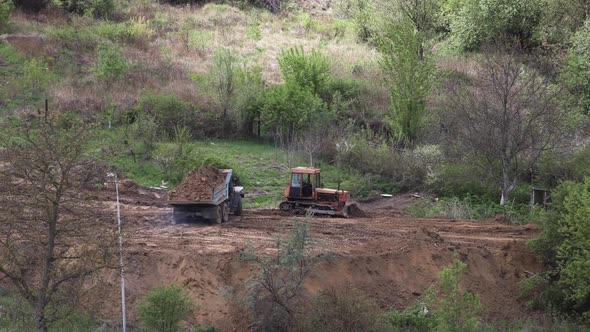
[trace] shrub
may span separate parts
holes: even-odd
[[[192,301],[183,289],[171,284],[169,287],[161,287],[152,290],[146,294],[137,309],[139,318],[146,331],[171,332],[180,331],[179,323],[186,318],[193,312],[194,308]]]
[[[316,50],[312,50],[308,55],[301,47],[294,47],[288,49],[282,50],[279,59],[279,63],[282,75],[286,83],[297,85],[302,88],[310,91],[320,97],[325,90],[330,79],[330,63],[328,58]]]
[[[67,49],[71,49],[74,50],[82,48],[90,49],[94,49],[99,42],[100,36],[96,32],[89,29],[76,26],[68,26],[58,27],[52,26],[48,27],[47,34],[49,38],[59,42]]]
[[[213,32],[206,30],[191,30],[188,34],[188,41],[187,46],[188,48],[196,51],[199,55],[203,56],[209,48],[214,38]]]
[[[572,36],[573,46],[567,59],[565,67],[562,72],[560,78],[569,93],[567,97],[566,102],[572,107],[574,107],[584,114],[590,114],[590,36],[590,19],[588,19],[580,30]]]
[[[338,288],[332,287],[321,291],[312,300],[303,316],[302,330],[307,331],[341,331],[345,332],[368,331],[381,331],[382,329],[378,306],[368,297],[358,290],[347,288]]]
[[[47,7],[49,1],[47,0],[14,0],[13,2],[16,7],[21,9],[25,11],[37,13],[43,9]]]
[[[460,290],[459,285],[467,268],[466,264],[456,258],[451,265],[443,269],[440,274],[440,280],[436,288],[432,288],[426,296],[426,302],[429,310],[433,310],[433,318],[434,322],[433,330],[442,331],[477,331],[480,323],[479,316],[481,310],[479,298],[478,296],[468,291],[464,292]]]
[[[29,94],[32,98],[41,98],[45,93],[52,78],[51,72],[49,70],[47,63],[35,59],[31,59],[24,63],[23,68],[23,74],[21,80],[21,87],[25,93]]]
[[[153,117],[159,128],[169,137],[173,137],[175,128],[178,125],[191,127],[192,113],[191,105],[181,99],[172,93],[148,93],[140,98],[138,106],[136,108],[139,112],[143,112],[148,114]]]
[[[278,13],[287,9],[287,8],[291,2],[290,0],[248,0],[252,3],[258,6],[265,8],[274,13]]]
[[[432,321],[429,316],[427,316],[424,306],[416,305],[418,306],[411,307],[404,310],[400,311],[394,309],[390,310],[384,314],[385,322],[391,327],[393,331],[413,331],[417,332],[422,331],[426,332],[433,330]]]
[[[159,137],[157,123],[152,115],[145,113],[139,113],[131,124],[129,129],[130,138],[133,140],[134,146],[145,154],[146,160],[150,157],[152,152],[155,148],[155,144]]]
[[[462,197],[468,194],[485,197],[489,196],[491,199],[496,194],[494,186],[488,183],[484,180],[486,176],[480,169],[470,165],[465,165],[457,163],[444,163],[433,169],[433,173],[428,177],[428,185],[430,189],[443,196],[453,196]]]
[[[126,58],[124,57],[122,49],[114,44],[105,41],[98,46],[96,62],[94,66],[94,72],[97,77],[107,83],[111,83],[114,81],[122,79],[125,76],[129,69],[130,65]]]
[[[557,284],[564,295],[565,303],[562,303],[562,307],[582,314],[586,318],[590,318],[590,305],[587,300],[590,296],[590,220],[588,216],[590,212],[590,178],[586,178],[583,183],[566,182],[561,185],[552,196],[554,212],[550,212],[540,224],[544,231],[540,238],[532,242],[532,246],[543,253],[550,263],[555,266],[554,271],[558,276]],[[546,217],[558,217],[549,219]]]
[[[370,133],[364,132],[355,135],[345,141],[339,143],[338,162],[342,165],[351,167],[359,171],[364,174],[372,174],[388,180],[390,191],[401,191],[419,188],[423,184],[426,177],[427,171],[423,164],[419,160],[418,156],[412,150],[400,150],[389,146],[385,143],[375,144],[368,141],[366,135],[370,135]]]
[[[159,144],[152,153],[152,157],[155,162],[162,172],[166,181],[170,181],[173,172],[178,158],[177,149],[173,145],[167,144]]]
[[[302,129],[306,127],[310,120],[313,114],[321,113],[325,111],[325,105],[320,97],[316,96],[311,91],[292,83],[285,83],[265,91],[259,96],[257,101],[261,114],[263,123],[272,133],[277,139],[286,144],[292,144],[295,140]]]
[[[534,42],[533,35],[541,17],[542,4],[540,0],[523,0],[519,1],[503,0],[452,0],[444,3],[444,10],[447,22],[451,31],[451,36],[463,50],[474,50],[483,44],[492,42],[497,38],[504,35],[516,37],[526,45],[530,45]]]
[[[151,28],[145,18],[146,17],[137,17],[132,19],[125,24],[125,38],[129,41],[137,45],[142,47],[146,47],[148,43],[154,35],[155,33],[154,29]]]
[[[372,3],[368,0],[351,0],[352,18],[355,24],[357,37],[360,41],[365,42],[371,41],[374,36],[376,32],[375,22],[376,18],[374,14],[375,10]]]
[[[545,283],[537,283],[541,291],[534,294],[530,302],[575,317],[581,314],[584,319],[588,321],[590,310],[587,299],[590,295],[590,279],[587,266],[590,261],[590,240],[589,242],[590,226],[587,216],[590,209],[590,179],[586,178],[583,182],[565,182],[552,192],[552,202],[549,210],[537,210],[534,220],[543,231],[540,236],[530,241],[529,245],[535,251],[543,255],[547,269],[546,273],[542,275]],[[528,286],[539,278],[535,278],[523,286]]]
[[[301,312],[305,290],[304,285],[307,278],[312,272],[318,260],[313,245],[313,240],[310,233],[309,222],[294,221],[288,237],[284,239],[277,238],[275,242],[276,250],[271,257],[261,257],[252,252],[248,252],[244,258],[252,260],[257,264],[259,272],[251,285],[255,315],[258,321],[258,330],[275,331],[281,331],[290,330],[297,325],[297,319]]]
[[[53,4],[57,7],[72,13],[83,15],[87,15],[92,16],[98,18],[103,18],[108,19],[113,17],[115,13],[116,9],[115,0],[52,0]]]
[[[543,15],[538,27],[538,33],[541,42],[548,44],[567,45],[575,31],[579,29],[583,24],[585,17],[584,3],[579,1],[559,0],[545,0],[543,7]]]
[[[425,218],[442,216],[445,217],[457,219],[478,220],[493,216],[501,212],[501,208],[496,204],[486,202],[482,202],[475,197],[469,195],[463,198],[453,197],[444,198],[436,202],[426,200],[422,200],[407,209],[411,214],[417,217],[421,217]]]
[[[14,5],[12,0],[0,0],[0,32],[2,32],[7,26],[9,22],[10,16],[11,13],[14,8]]]
[[[256,42],[262,39],[262,35],[259,24],[258,17],[254,16],[250,18],[248,22],[248,26],[246,30],[246,35],[252,40]]]

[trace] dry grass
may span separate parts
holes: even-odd
[[[126,109],[146,91],[159,91],[172,92],[184,99],[205,107],[209,101],[191,80],[191,74],[207,74],[211,65],[214,52],[220,48],[230,48],[247,64],[261,66],[264,80],[271,84],[282,83],[278,59],[281,50],[296,46],[306,50],[319,49],[331,58],[333,65],[333,73],[336,77],[345,78],[356,77],[375,85],[375,92],[365,98],[370,99],[370,108],[380,108],[384,104],[383,93],[375,79],[379,72],[375,69],[379,54],[363,44],[357,43],[349,26],[344,37],[335,38],[331,35],[335,22],[329,15],[310,15],[292,14],[274,15],[259,9],[242,10],[228,5],[210,4],[203,6],[173,6],[151,2],[139,1],[126,9],[125,15],[128,20],[109,24],[125,24],[133,19],[137,22],[146,22],[153,33],[137,42],[130,40],[122,40],[101,34],[108,30],[99,27],[107,23],[89,18],[75,18],[67,21],[63,15],[53,12],[33,17],[27,14],[17,13],[13,18],[15,32],[29,37],[24,38],[22,54],[59,58],[62,51],[70,52],[67,65],[72,68],[60,72],[61,79],[50,86],[49,94],[61,108],[72,111],[89,112],[101,111],[110,106],[120,109]],[[108,85],[93,78],[91,71],[96,56],[94,48],[87,45],[96,41],[111,40],[123,47],[125,56],[132,65],[124,79]],[[69,26],[77,30],[85,28],[85,39],[70,41],[57,37],[49,38],[47,33]],[[247,31],[255,20],[258,26],[261,38],[252,38]],[[309,29],[309,22],[313,22],[313,27]]]

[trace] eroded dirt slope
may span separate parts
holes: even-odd
[[[311,293],[328,286],[340,285],[359,288],[376,300],[382,308],[394,307],[400,308],[413,304],[438,277],[439,271],[457,256],[468,264],[468,270],[462,287],[480,295],[486,318],[512,320],[525,318],[532,315],[524,303],[516,299],[519,281],[529,273],[541,271],[542,267],[540,259],[526,249],[526,241],[538,233],[535,227],[530,225],[517,226],[501,223],[494,220],[477,222],[443,219],[421,219],[404,216],[398,211],[385,210],[366,218],[339,219],[335,218],[315,218],[311,223],[312,233],[323,252],[331,254],[332,259],[320,264],[306,286]],[[127,291],[132,320],[138,299],[152,287],[173,283],[185,286],[201,308],[195,316],[196,321],[230,329],[243,329],[236,320],[235,303],[243,298],[254,270],[252,264],[240,258],[240,254],[249,247],[261,254],[271,254],[275,238],[286,235],[293,217],[282,214],[276,210],[245,210],[243,217],[232,217],[229,223],[221,225],[173,225],[171,215],[172,211],[156,196],[165,196],[153,191],[138,191],[123,192],[123,216],[126,232],[125,249],[127,265]],[[112,287],[113,291],[105,295],[104,313],[117,317],[119,308],[111,306],[118,301],[118,287]],[[115,286],[118,281],[114,274],[109,276]]]

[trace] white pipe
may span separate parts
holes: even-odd
[[[126,332],[126,311],[125,288],[124,267],[122,249],[122,243],[121,220],[121,215],[119,198],[118,181],[117,174],[114,174],[116,194],[117,215],[118,223],[119,243],[120,263],[121,285],[122,316],[123,322],[123,332]]]

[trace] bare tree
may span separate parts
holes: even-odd
[[[253,289],[253,294],[258,305],[262,304],[265,312],[260,315],[262,319],[261,326],[267,330],[288,330],[296,324],[296,316],[303,310],[304,283],[312,272],[319,260],[315,257],[318,253],[314,250],[313,244],[309,229],[309,222],[299,222],[295,221],[289,237],[285,239],[276,239],[276,251],[271,257],[260,257],[253,253],[251,258],[257,263],[259,270],[259,276],[254,280]],[[268,308],[263,306],[269,302],[270,312]]]
[[[498,45],[508,50],[501,52],[489,50],[481,63],[476,66],[473,77],[448,83],[449,101],[449,114],[444,115],[451,143],[455,143],[465,152],[469,154],[469,160],[487,171],[498,185],[501,192],[500,204],[504,205],[524,173],[532,168],[542,155],[556,149],[561,141],[568,133],[565,120],[567,113],[559,107],[557,98],[559,91],[530,67],[525,64],[525,58],[518,47],[513,45]]]
[[[297,144],[303,152],[304,151],[308,156],[309,158],[309,166],[312,167],[314,166],[314,159],[323,146],[329,144],[334,144],[331,142],[326,140],[329,129],[326,126],[316,125],[310,128],[302,133],[297,140]]]
[[[49,325],[68,314],[70,309],[76,306],[76,300],[88,286],[89,280],[96,272],[110,265],[116,228],[111,219],[99,217],[94,201],[87,194],[91,186],[101,180],[97,175],[97,167],[86,155],[89,133],[86,127],[76,125],[68,129],[59,129],[50,119],[47,123],[21,126],[17,128],[4,126],[0,138],[0,261],[0,282],[9,282],[32,307],[37,331],[47,331]]]

